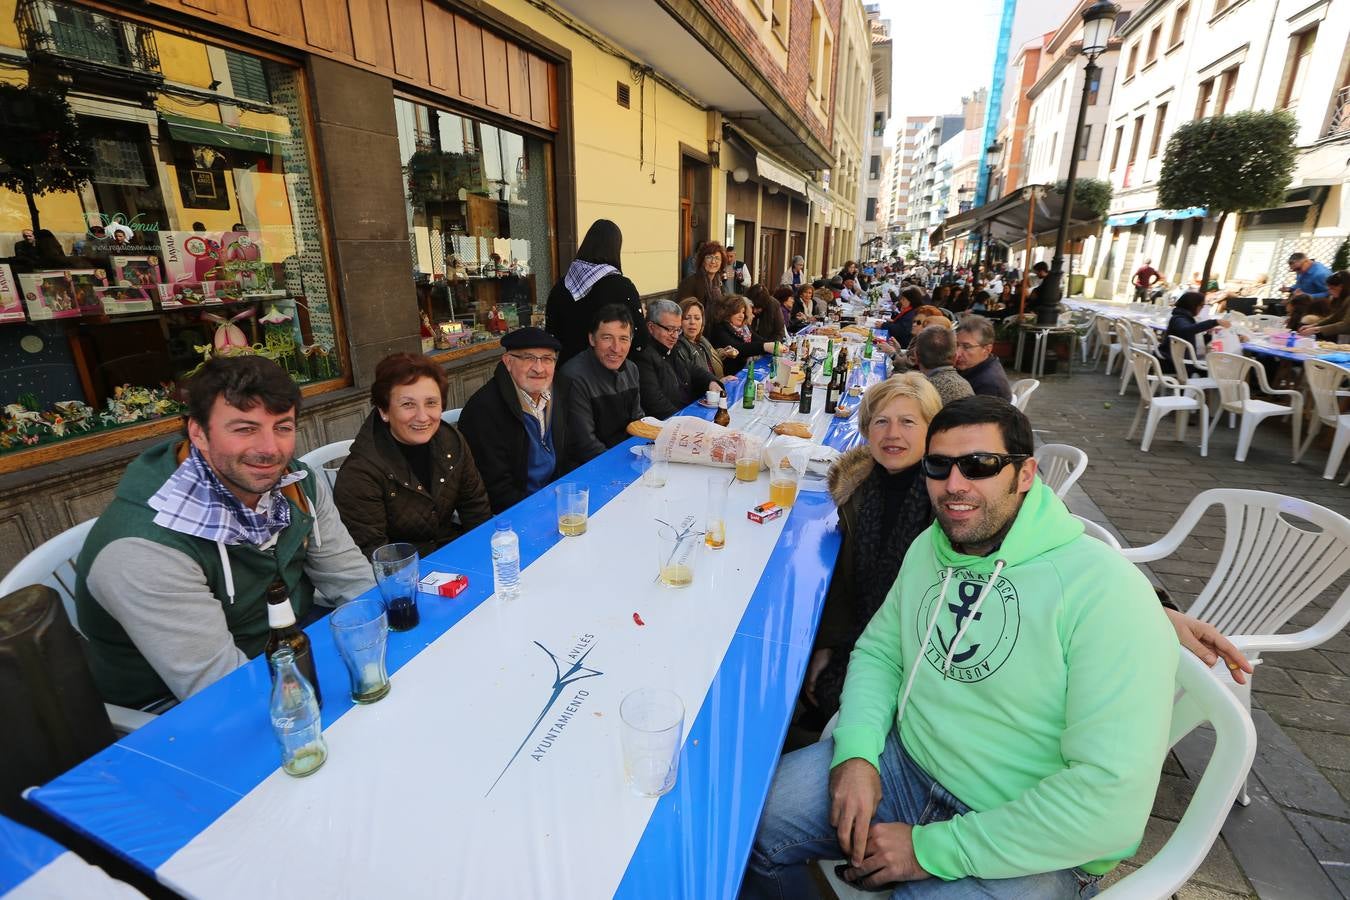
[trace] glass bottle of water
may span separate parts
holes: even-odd
[[[282,750],[282,768],[287,774],[298,777],[310,774],[323,765],[327,756],[327,747],[322,732],[320,709],[313,689],[298,669],[294,652],[289,646],[282,646],[273,653],[270,661],[275,673],[275,677],[270,704],[270,714],[274,732]]]
[[[515,599],[519,594],[520,560],[519,541],[508,520],[499,520],[490,543],[494,577],[494,589],[497,595],[504,599]]]

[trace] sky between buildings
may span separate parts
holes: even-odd
[[[961,98],[991,84],[1000,21],[1005,1],[1017,3],[1008,60],[1010,65],[1022,45],[1057,27],[1076,5],[1069,0],[872,0],[880,4],[882,16],[891,20],[893,68],[891,118],[887,142],[894,145],[894,135],[907,115],[959,114]]]

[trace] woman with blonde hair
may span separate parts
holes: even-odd
[[[935,387],[921,373],[908,371],[872,386],[864,393],[858,409],[858,428],[866,443],[843,454],[831,467],[827,481],[839,513],[839,526],[843,540],[827,596],[789,742],[790,749],[815,741],[831,716],[837,711],[848,658],[859,636],[881,604],[899,572],[900,565],[912,541],[933,522],[934,514],[919,463],[925,451],[928,424],[943,406]]]

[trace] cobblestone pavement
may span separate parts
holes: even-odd
[[[1350,898],[1350,634],[1342,633],[1314,650],[1266,655],[1255,676],[1253,712],[1259,743],[1250,786],[1251,806],[1233,808],[1220,841],[1178,898]],[[1178,443],[1170,420],[1161,425],[1148,454],[1125,438],[1139,400],[1132,385],[1126,397],[1118,397],[1119,377],[1079,371],[1070,378],[1050,376],[1030,399],[1027,410],[1040,441],[1069,443],[1088,452],[1090,465],[1069,499],[1075,511],[1113,526],[1129,546],[1149,543],[1166,533],[1195,494],[1212,487],[1235,487],[1277,492],[1313,501],[1350,517],[1350,489],[1320,478],[1329,439],[1311,448],[1301,464],[1292,465],[1289,429],[1270,420],[1262,424],[1245,463],[1234,462],[1237,431],[1221,425],[1212,438],[1207,459],[1199,456],[1198,431],[1193,420],[1186,443]],[[1201,733],[1182,743],[1168,761],[1138,863],[1156,851],[1179,818],[1207,758]],[[1215,517],[1205,520],[1175,556],[1149,565],[1154,577],[1184,609],[1204,584],[1222,546],[1223,522]],[[1345,585],[1340,584],[1293,620],[1294,627],[1311,625]]]

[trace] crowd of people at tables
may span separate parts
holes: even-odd
[[[1054,891],[1077,890],[1134,850],[1142,831],[1165,745],[1177,641],[1212,664],[1222,657],[1239,682],[1251,666],[1214,628],[1170,608],[1164,617],[1151,587],[1131,566],[1092,542],[1035,474],[1030,424],[1009,402],[1009,382],[993,350],[992,314],[1000,303],[981,286],[963,315],[926,270],[873,279],[850,262],[830,281],[807,279],[799,256],[776,284],[744,283],[749,271],[715,242],[698,249],[674,300],[643,303],[622,269],[620,229],[604,219],[593,224],[564,276],[548,294],[546,327],[508,332],[494,376],[466,401],[457,425],[443,422],[448,380],[436,361],[415,353],[395,353],[377,365],[370,410],[332,487],[295,459],[300,390],[281,368],[260,357],[215,358],[189,382],[185,433],[133,460],[78,559],[76,603],[96,681],[107,702],[154,710],[191,696],[261,652],[268,633],[265,592],[280,578],[302,625],[374,586],[368,555],[382,544],[404,541],[431,552],[626,439],[627,424],[648,414],[665,418],[737,376],[749,360],[875,286],[891,310],[881,327],[896,374],[864,392],[857,415],[864,444],[841,455],[828,474],[843,539],[789,739],[769,800],[744,890],[777,895],[815,855],[848,857],[847,878],[867,887],[929,876],[993,884],[1052,873]],[[964,665],[976,647],[956,653],[970,625],[1021,614],[1021,646],[1002,681],[986,676],[1016,649],[1005,646],[959,678],[918,675],[917,667]],[[920,814],[905,799],[920,788],[946,801]],[[834,713],[841,713],[833,742],[814,743]],[[997,758],[1000,745],[1020,761],[1014,778]],[[974,809],[986,824],[955,828]],[[1057,777],[1061,791],[1027,800]]]

